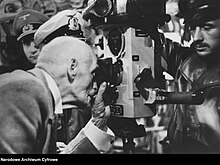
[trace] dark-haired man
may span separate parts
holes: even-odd
[[[165,45],[168,49],[167,54],[168,72],[175,76],[175,92],[184,92],[195,91],[203,89],[204,95],[204,102],[200,105],[179,104],[175,106],[174,113],[169,124],[167,138],[161,143],[166,145],[171,153],[220,153],[220,111],[219,107],[220,103],[220,0],[179,0],[180,14],[185,18],[185,26],[189,28],[193,41],[193,42],[190,48],[181,46],[167,39]],[[143,88],[139,86],[139,90],[144,90]]]
[[[45,22],[49,19],[47,16],[37,11],[30,9],[25,9],[18,13],[13,22],[13,29],[15,33],[17,36],[17,41],[21,43],[23,51],[26,57],[26,58],[30,64],[31,68],[32,67],[36,64],[39,53],[39,49],[35,47],[34,39],[34,35],[38,28]]]

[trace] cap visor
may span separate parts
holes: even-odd
[[[17,39],[17,41],[19,41],[24,37],[28,35],[36,32],[38,30],[32,30],[25,33],[22,33]]]

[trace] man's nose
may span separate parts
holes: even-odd
[[[35,43],[33,41],[32,43],[31,41],[30,45],[29,49],[30,48],[32,52],[34,52],[38,51],[38,48],[35,47]]]
[[[98,91],[98,87],[97,82],[93,82],[93,88],[96,93]]]
[[[194,41],[198,41],[203,39],[201,28],[202,27],[196,27],[193,33],[193,37],[192,35]]]
[[[92,88],[90,92],[90,95],[93,96],[98,92],[98,87],[97,82],[93,82]]]

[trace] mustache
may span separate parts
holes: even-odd
[[[194,47],[209,47],[209,45],[208,44],[201,41],[194,41],[191,46]]]

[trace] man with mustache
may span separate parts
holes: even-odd
[[[183,47],[179,44],[175,43],[168,39],[166,39],[164,45],[166,49],[166,53],[165,57],[167,58],[168,66],[168,72],[175,76],[175,92],[182,92],[197,91],[203,88],[204,97],[204,101],[201,105],[179,104],[175,105],[173,114],[168,127],[167,137],[161,142],[168,153],[220,153],[220,83],[220,0],[179,0],[179,5],[180,13],[185,20],[185,25],[188,29],[193,40],[191,47]],[[144,90],[142,86],[137,84],[137,86],[140,91]]]

